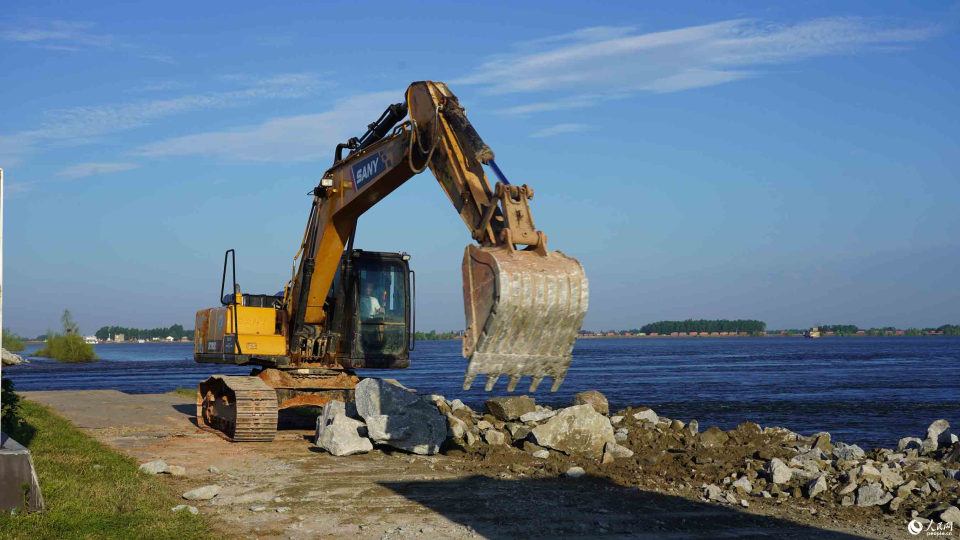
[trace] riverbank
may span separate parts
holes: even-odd
[[[172,513],[171,508],[181,503],[162,482],[138,472],[136,462],[131,458],[108,448],[35,401],[23,400],[24,426],[11,436],[31,450],[47,508],[45,512],[14,516],[0,516],[0,537],[13,539],[68,538],[211,538],[211,532],[202,519],[185,511]]]
[[[793,438],[788,430],[754,428],[748,424],[719,436],[714,429],[690,433],[692,423],[652,422],[648,409],[627,409],[603,417],[627,437],[618,444],[634,454],[603,464],[602,459],[548,449],[543,459],[517,446],[509,424],[481,411],[468,416],[473,428],[498,431],[504,444],[489,444],[485,432],[470,446],[446,444],[439,455],[414,455],[381,445],[362,455],[335,457],[313,445],[313,429],[282,429],[273,443],[232,444],[196,428],[194,401],[171,395],[130,395],[112,391],[84,392],[29,392],[26,398],[51,405],[89,435],[140,462],[161,461],[186,468],[183,476],[159,475],[156,479],[178,494],[204,485],[217,485],[220,493],[209,501],[195,503],[201,515],[210,518],[216,532],[272,538],[310,538],[321,534],[333,538],[378,537],[402,538],[433,537],[628,536],[634,538],[744,536],[848,538],[906,538],[907,503],[892,514],[882,505],[842,505],[840,475],[849,473],[834,455],[823,459],[827,490],[810,498],[800,472],[784,483],[765,479],[764,465],[776,457],[793,469],[806,471],[810,465],[796,465],[792,460],[811,451],[822,436]],[[872,459],[879,469],[902,467],[904,480],[918,473],[871,450],[861,459],[843,461],[863,467]],[[956,481],[942,478],[937,498],[956,499]],[[904,463],[933,463],[933,458],[903,456]],[[576,479],[567,474],[571,467],[583,467],[585,475]],[[907,500],[921,500],[911,487]],[[741,478],[750,481],[752,489],[745,490]],[[870,486],[870,470],[861,479]]]
[[[956,339],[670,339],[654,340],[608,339],[578,340],[566,379],[557,393],[538,392],[537,404],[559,407],[571,403],[575,393],[601,388],[615,410],[642,403],[671,418],[696,418],[704,425],[716,425],[728,431],[747,419],[763,426],[780,425],[801,433],[828,431],[841,440],[866,448],[895,446],[904,433],[923,433],[933,418],[960,418],[960,379],[943,375],[960,370],[960,340]],[[250,367],[195,363],[190,344],[160,347],[128,344],[96,348],[101,361],[93,364],[65,364],[40,358],[28,365],[4,367],[3,376],[14,381],[18,391],[114,389],[133,394],[159,394],[178,387],[193,388],[212,374],[249,375]],[[388,376],[422,392],[456,396],[475,410],[482,410],[488,396],[481,383],[465,393],[462,388],[464,366],[459,341],[418,342],[408,369],[386,372],[375,370],[359,373],[363,376]],[[493,392],[505,393],[506,377],[502,377]],[[27,358],[36,345],[30,345],[22,355]]]

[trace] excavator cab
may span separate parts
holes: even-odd
[[[344,255],[327,300],[331,320],[342,320],[337,362],[348,368],[396,369],[409,367],[410,353],[414,332],[412,325],[414,310],[414,273],[409,267],[410,256],[406,253],[386,252],[372,252],[355,249]]]

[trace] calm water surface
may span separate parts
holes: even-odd
[[[895,446],[899,437],[924,436],[927,425],[941,417],[960,427],[960,338],[900,337],[895,338],[831,338],[815,340],[791,338],[601,339],[578,340],[573,362],[561,390],[550,395],[548,378],[535,396],[539,404],[570,405],[574,393],[593,388],[606,394],[613,411],[631,405],[653,407],[659,415],[686,420],[697,419],[703,429],[714,424],[726,430],[747,419],[765,426],[783,426],[805,434],[828,430],[835,439],[864,446]],[[102,361],[90,364],[64,364],[30,356],[31,365],[4,367],[3,375],[14,380],[17,391],[114,389],[129,393],[164,393],[178,386],[191,387],[213,373],[248,375],[251,368],[197,364],[192,361],[192,344],[116,344],[95,346]],[[460,341],[417,342],[410,369],[394,371],[363,371],[360,375],[392,377],[422,393],[439,393],[479,408],[487,397],[507,394],[505,377],[490,395],[484,392],[481,377],[470,391],[460,389],[466,361],[460,356]],[[39,347],[29,345],[25,357]]]

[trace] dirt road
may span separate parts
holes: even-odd
[[[24,392],[26,398],[49,406],[97,439],[141,462],[160,460],[187,468],[185,477],[162,475],[161,480],[178,493],[212,483],[221,487],[217,498],[197,505],[221,533],[242,538],[523,538],[536,537],[617,538],[912,538],[904,529],[885,524],[834,522],[785,505],[773,509],[759,505],[739,509],[701,502],[694,489],[680,496],[618,485],[600,477],[569,478],[527,474],[534,465],[526,452],[504,446],[503,453],[517,453],[516,459],[488,461],[464,454],[419,456],[377,449],[366,455],[336,458],[312,446],[312,430],[285,429],[273,443],[229,443],[196,427],[194,402],[174,395],[129,395],[114,391],[85,391],[77,392]]]

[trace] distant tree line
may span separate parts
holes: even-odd
[[[918,328],[912,327],[904,330],[902,335],[913,336],[927,335],[931,332],[936,331],[942,332],[942,335],[949,336],[960,336],[960,325],[951,325],[947,324],[936,328],[932,327]],[[855,325],[821,325],[818,327],[821,333],[829,332],[833,332],[837,335],[853,335],[858,333],[861,329]],[[862,330],[866,335],[875,336],[880,336],[898,332],[898,328],[891,326],[884,327],[875,327]]]
[[[660,321],[644,325],[635,332],[650,334],[654,333],[663,334],[670,334],[674,332],[709,332],[731,332],[764,333],[766,328],[766,323],[758,320],[746,320],[742,319],[734,320],[721,319],[713,320],[702,319],[698,320],[689,319],[682,321]]]
[[[415,340],[451,340],[456,338],[459,333],[454,331],[438,333],[434,330],[430,330],[429,332],[423,332],[421,331],[415,332]]]
[[[95,336],[100,340],[112,339],[118,334],[123,334],[126,340],[135,339],[142,339],[149,340],[153,338],[164,339],[169,336],[173,337],[176,341],[184,337],[193,340],[195,330],[185,330],[182,325],[176,324],[169,327],[149,329],[143,329],[114,326],[105,326],[96,331]]]
[[[960,336],[960,325],[951,325],[947,324],[939,327],[935,330],[943,332],[943,335],[950,336]]]
[[[829,332],[833,332],[838,335],[856,334],[859,329],[856,325],[821,325],[818,327],[821,333]]]

